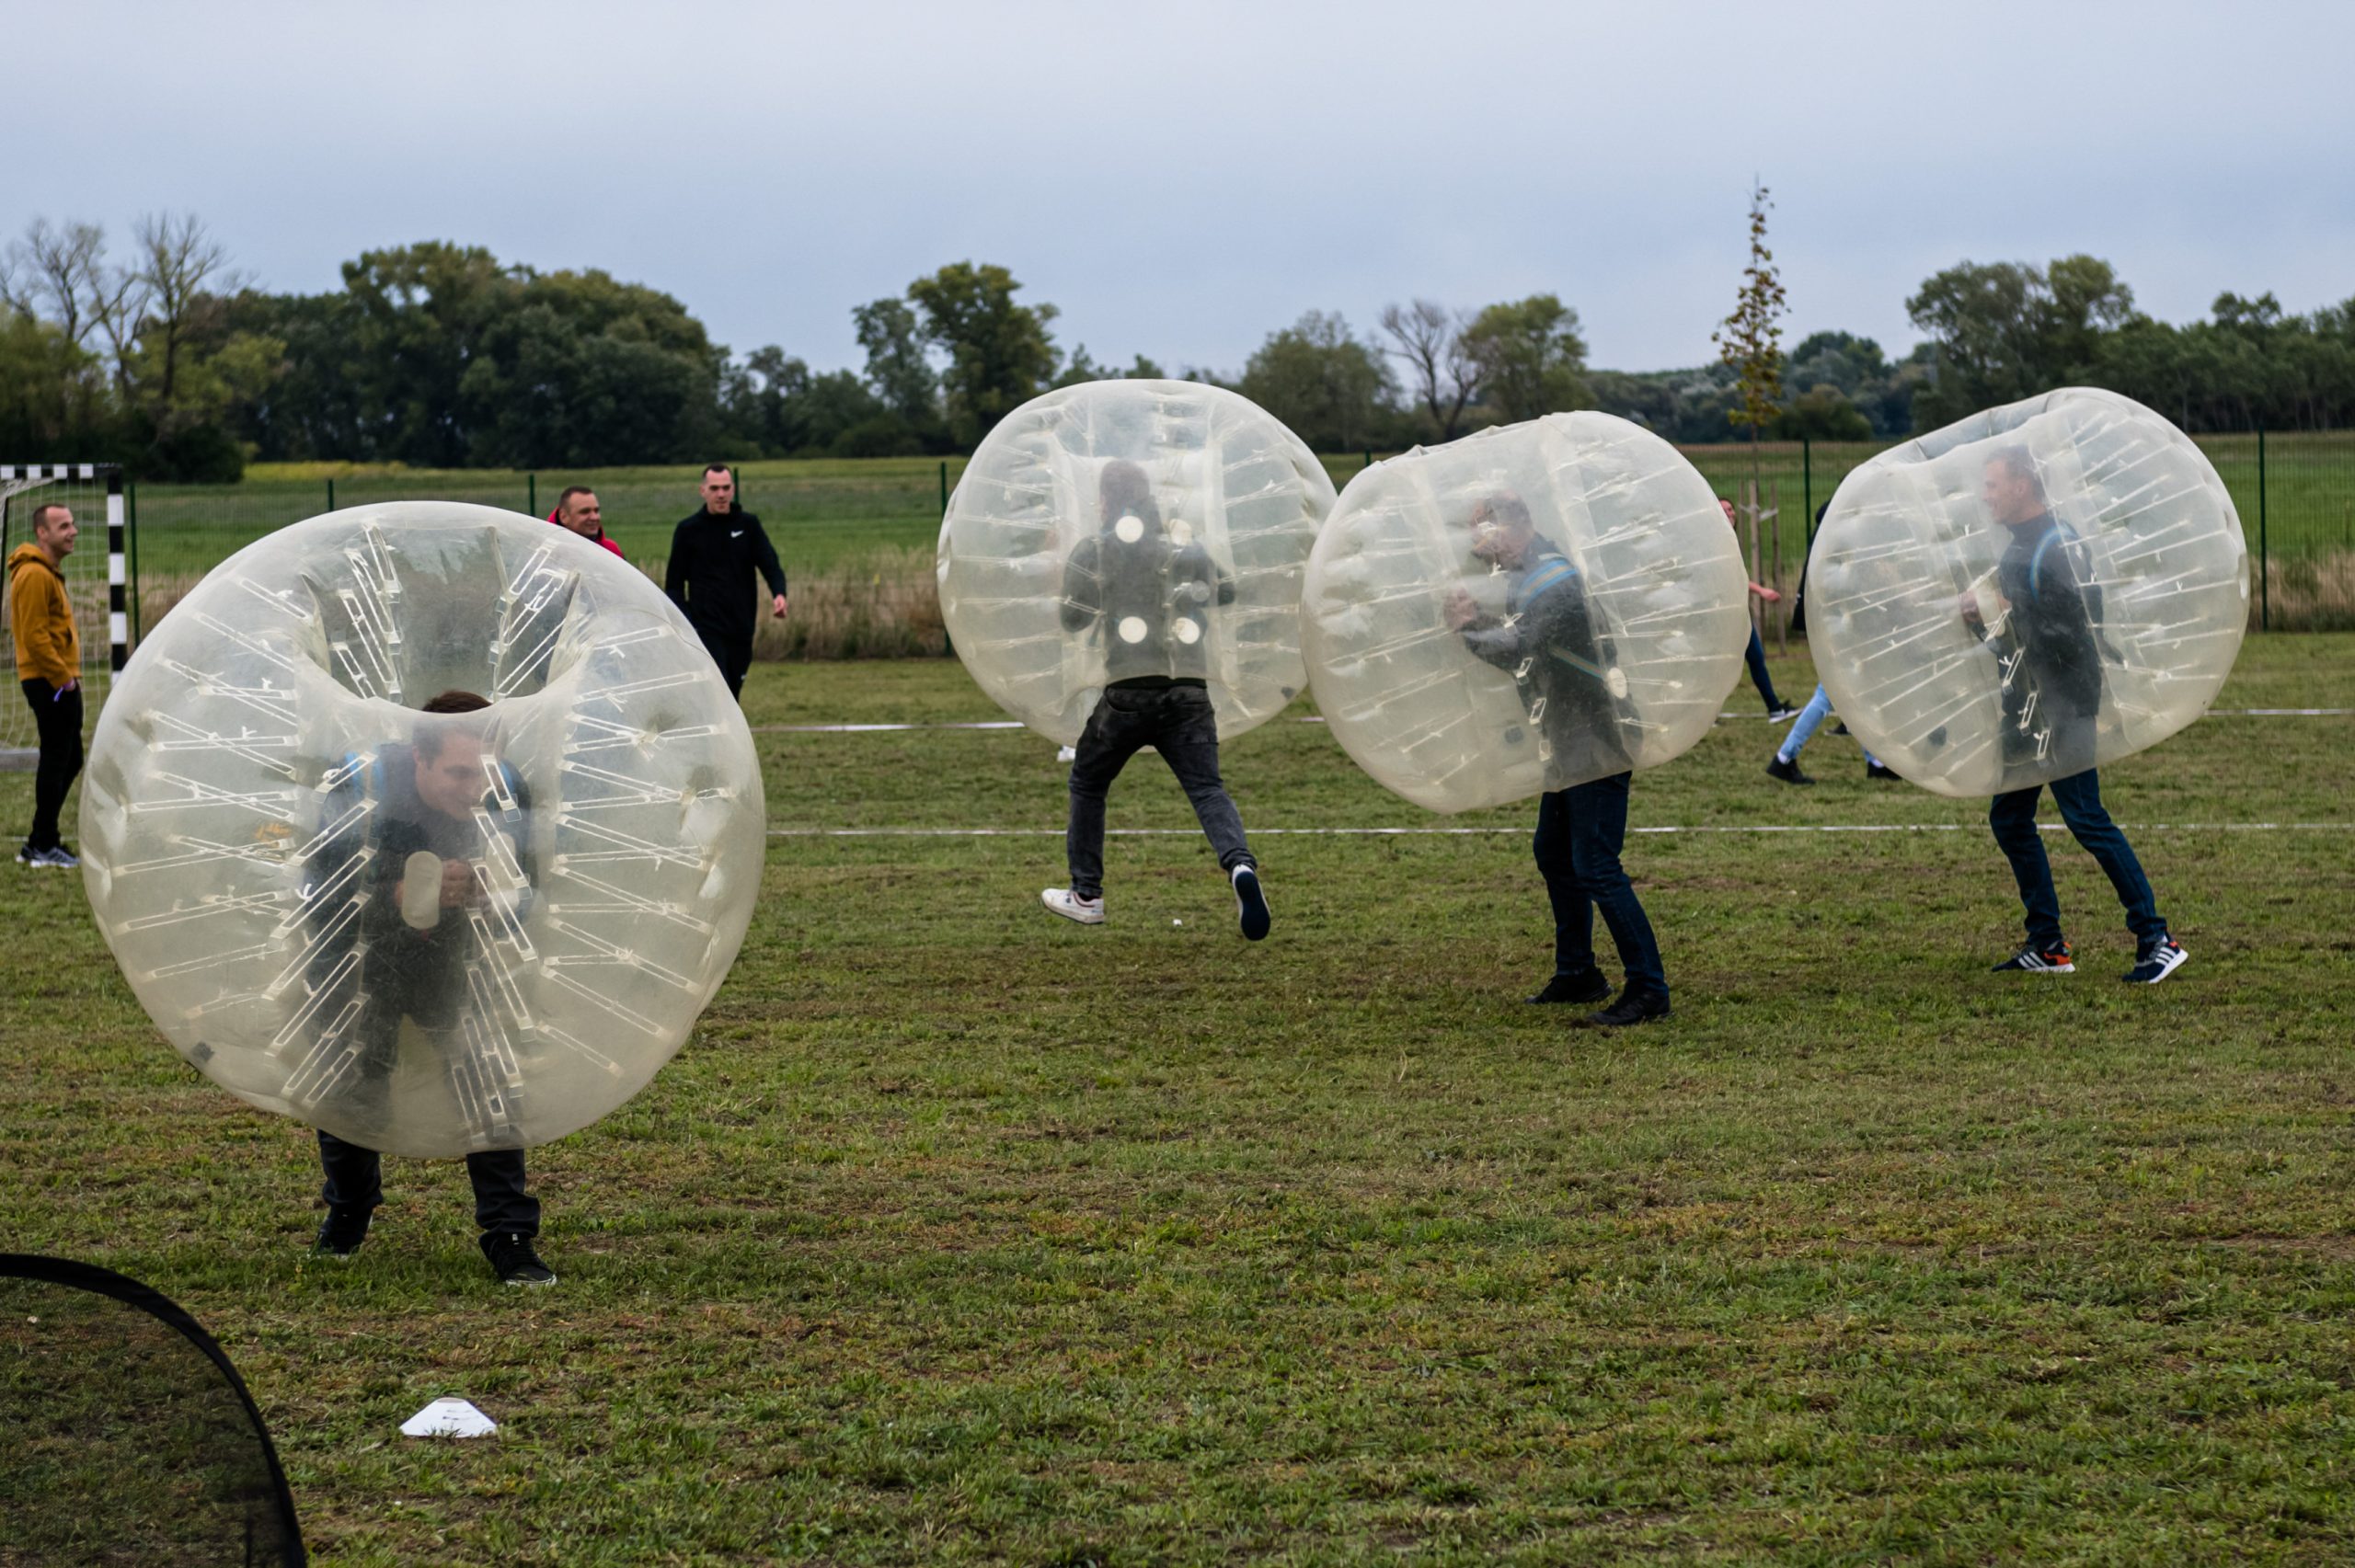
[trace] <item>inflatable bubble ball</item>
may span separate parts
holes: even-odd
[[[1299,590],[1308,552],[1335,494],[1320,463],[1281,422],[1237,394],[1195,383],[1118,379],[1050,392],[1015,410],[984,438],[950,498],[936,557],[943,617],[954,647],[978,684],[1009,714],[1064,746],[1075,742],[1108,682],[1151,677],[1205,681],[1223,739],[1277,715],[1304,685],[1298,626]]]
[[[1708,730],[1740,672],[1749,634],[1746,578],[1735,536],[1706,481],[1665,441],[1623,418],[1577,412],[1489,430],[1373,465],[1348,484],[1311,556],[1304,606],[1304,646],[1316,700],[1337,738],[1368,773],[1404,797],[1442,813],[1488,807],[1672,760]]]
[[[1872,459],[1841,483],[1815,539],[1806,580],[1807,630],[1821,679],[1839,714],[1870,750],[1906,778],[1943,795],[1987,795],[2062,779],[2155,745],[2207,711],[2234,663],[2247,621],[2247,555],[2236,510],[2213,468],[2190,439],[2152,410],[2106,390],[2065,389],[1975,415]]]
[[[224,561],[146,635],[108,699],[94,737],[80,818],[86,887],[103,933],[137,997],[178,1051],[226,1090],[373,1150],[430,1157],[538,1144],[588,1125],[628,1099],[677,1049],[731,966],[756,898],[764,847],[764,793],[749,731],[718,671],[686,623],[652,583],[616,556],[557,526],[483,507],[419,501],[338,511],[275,532]]]

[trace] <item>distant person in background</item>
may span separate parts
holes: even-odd
[[[1832,703],[1826,689],[1820,683],[1765,770],[1769,776],[1791,785],[1812,785],[1816,781],[1798,768],[1798,760],[1802,750],[1831,712]],[[1791,629],[1804,634],[1806,588],[1814,535],[1810,533],[1809,553],[1795,596]],[[1866,750],[1867,781],[1900,782],[1900,776]],[[1815,521],[1819,531],[1830,506],[1828,502],[1818,509]],[[1844,724],[1839,733],[1847,733]]]
[[[1770,721],[1778,722],[1791,717],[1798,712],[1776,694],[1767,665],[1761,637],[1753,623],[1745,656],[1750,675],[1765,705]],[[1754,581],[1748,581],[1748,593],[1766,603],[1780,602],[1781,593]],[[1720,504],[1729,526],[1735,529],[1739,540],[1740,527],[1733,501],[1720,498]]]
[[[618,557],[624,555],[621,546],[603,530],[601,507],[596,494],[588,487],[576,486],[566,488],[560,496],[557,506],[550,514],[550,521],[590,541],[602,545]]]
[[[29,834],[16,857],[19,864],[40,868],[72,869],[80,863],[62,840],[60,819],[63,803],[83,763],[82,730],[84,708],[79,679],[80,646],[62,571],[63,559],[74,551],[78,528],[70,508],[53,501],[33,509],[33,540],[9,555],[9,612],[17,671],[26,700],[35,715],[39,744],[34,813]]]
[[[772,616],[782,621],[788,610],[786,575],[759,518],[738,506],[733,472],[723,463],[706,466],[700,487],[704,506],[675,527],[666,576],[665,592],[685,615],[722,672],[732,693],[740,697],[750,662],[755,621],[754,579],[756,570],[770,589]]]

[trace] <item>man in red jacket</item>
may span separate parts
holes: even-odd
[[[557,508],[550,515],[550,521],[603,547],[618,556],[625,555],[619,544],[603,531],[601,506],[595,493],[588,487],[575,486],[566,488],[560,495]]]

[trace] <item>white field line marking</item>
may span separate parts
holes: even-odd
[[[1984,824],[1936,824],[1752,825],[1669,825],[1629,828],[1632,834],[1785,834],[1985,832]],[[1064,837],[1063,829],[878,827],[874,828],[770,828],[767,835],[783,838],[918,838]],[[1249,828],[1250,836],[1329,836],[1339,837],[1527,835],[1528,826],[1479,827]],[[2137,831],[2355,831],[2355,821],[2327,822],[2120,823],[2119,828]],[[1199,828],[1166,829],[1107,828],[1108,836],[1200,836]],[[2059,833],[2069,830],[2064,823],[2039,823],[2039,830]]]
[[[753,734],[856,734],[928,730],[1017,731],[1028,728],[1021,721],[999,721],[849,723],[770,725],[750,727]],[[2355,714],[2355,707],[2319,707],[2315,708],[2271,708],[2211,709],[2205,716],[2342,716]],[[1719,719],[1766,722],[1766,715],[1720,712]],[[1288,722],[1322,725],[1327,722],[1322,715],[1300,715]]]

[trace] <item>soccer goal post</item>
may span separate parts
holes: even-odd
[[[132,593],[124,479],[121,466],[113,464],[0,464],[0,563],[34,540],[36,512],[52,503],[69,507],[79,528],[76,544],[61,567],[79,637],[86,722],[94,722],[110,685],[110,674],[122,669],[131,650]],[[38,741],[32,712],[21,698],[12,694],[0,704],[0,766],[29,766]],[[0,630],[7,634],[8,659],[14,669],[13,591],[0,591]]]

